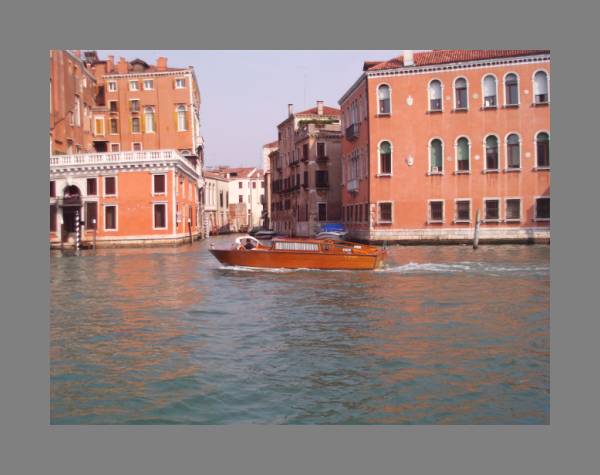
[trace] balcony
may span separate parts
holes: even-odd
[[[355,178],[348,181],[346,185],[348,191],[352,193],[354,193],[358,192],[359,188],[359,186],[358,179]]]
[[[330,158],[326,155],[321,155],[323,156],[317,156],[316,161],[319,163],[327,163],[329,159]]]
[[[353,140],[358,138],[359,126],[358,122],[357,124],[353,124],[346,128],[345,132],[345,136],[347,140]]]
[[[322,181],[324,182],[317,182],[316,184],[316,188],[319,189],[324,190],[329,189],[329,184],[330,183]]]
[[[309,160],[308,155],[303,155],[301,159],[301,161],[306,163]]]

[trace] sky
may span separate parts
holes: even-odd
[[[200,111],[201,131],[205,141],[205,165],[210,166],[243,166],[262,167],[262,145],[277,139],[276,126],[287,117],[287,104],[292,103],[296,112],[316,106],[316,100],[324,100],[326,105],[339,108],[338,100],[362,73],[362,68],[364,60],[387,60],[399,55],[403,50],[315,51],[240,51],[98,50],[100,58],[105,59],[110,54],[115,55],[115,62],[121,55],[129,60],[139,58],[153,64],[158,56],[168,57],[168,66],[177,67],[194,66],[201,94],[201,107]]]

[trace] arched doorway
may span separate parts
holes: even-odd
[[[59,202],[62,209],[62,221],[61,238],[62,242],[75,242],[76,236],[82,216],[81,211],[81,193],[78,187],[74,185],[68,185],[63,190],[63,195]]]

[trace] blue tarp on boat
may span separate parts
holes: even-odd
[[[326,224],[321,225],[321,232],[346,232],[346,230],[343,224],[339,223],[330,223]]]

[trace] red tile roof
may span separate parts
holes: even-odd
[[[536,50],[531,49],[527,50],[436,50],[420,52],[415,52],[413,55],[415,66],[421,66],[480,60],[521,56],[526,56],[540,54],[549,54],[551,50]],[[404,63],[403,54],[390,60],[381,62],[373,61],[364,61],[363,71],[370,71],[392,69],[404,67]]]
[[[263,145],[264,148],[270,148],[277,147],[278,145],[278,141],[276,140],[274,141]]]
[[[324,105],[323,108],[323,115],[330,115],[339,116],[342,114],[341,113],[340,109],[335,108]],[[317,115],[317,107],[313,107],[313,108],[305,110],[306,111],[299,112],[295,114],[296,116],[309,115]]]

